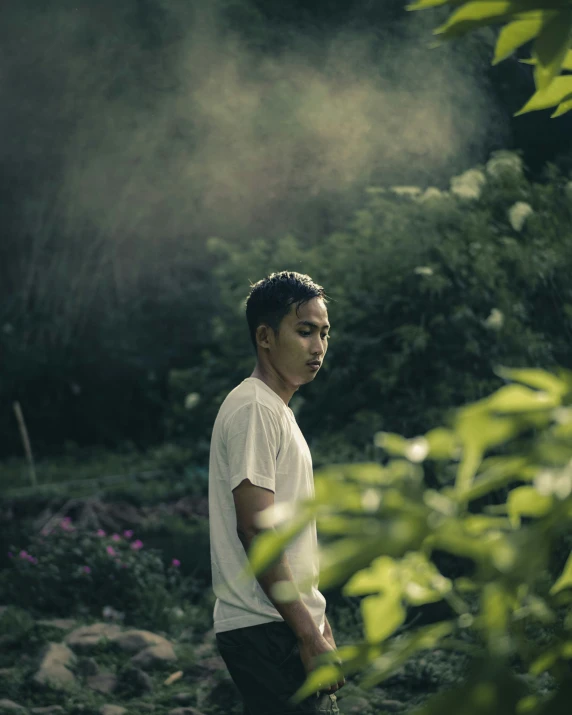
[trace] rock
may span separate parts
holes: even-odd
[[[200,667],[211,672],[221,670],[225,670],[226,666],[224,661],[221,656],[214,656],[202,659],[199,663]]]
[[[119,633],[112,638],[113,643],[124,651],[132,653],[136,653],[150,646],[154,646],[164,644],[171,645],[170,641],[163,637],[148,631],[132,629]]]
[[[73,629],[76,625],[77,621],[72,619],[41,619],[37,621],[37,623],[44,626],[56,628],[64,631]]]
[[[396,700],[387,699],[380,702],[380,705],[386,710],[391,712],[395,712],[403,710],[406,708],[406,704]]]
[[[63,643],[49,643],[44,650],[41,659],[39,668],[32,680],[37,684],[49,687],[58,690],[66,689],[73,685],[76,681],[74,674],[66,666],[75,664],[75,657],[72,651]]]
[[[87,657],[79,657],[76,668],[76,672],[81,675],[86,676],[91,676],[99,674],[99,667],[97,663],[93,658]]]
[[[98,646],[101,641],[105,639],[112,640],[121,633],[121,628],[115,624],[97,623],[89,626],[83,626],[74,630],[65,637],[65,643],[73,649],[77,651],[88,652]]]
[[[23,713],[27,712],[26,708],[8,699],[0,699],[0,713]]]
[[[31,713],[34,715],[54,715],[58,713],[64,713],[64,708],[58,705],[52,705],[54,706],[39,707],[31,708]]]
[[[151,692],[153,689],[153,681],[149,675],[139,668],[133,666],[124,668],[119,677],[120,686],[122,691],[126,691],[132,694],[134,693],[139,694],[146,692]]]
[[[370,702],[366,699],[355,695],[349,695],[344,698],[337,698],[338,707],[341,715],[359,714],[371,712]]]
[[[150,646],[141,651],[136,655],[131,658],[131,663],[136,666],[146,669],[152,667],[177,660],[177,657],[172,645],[168,642]]]
[[[110,704],[106,704],[101,707],[99,711],[100,715],[124,715],[127,711],[127,709],[121,706]]]
[[[195,696],[189,692],[180,692],[172,695],[172,700],[177,703],[181,705],[187,705],[194,700]]]
[[[91,676],[87,676],[86,683],[89,688],[103,694],[110,694],[116,689],[118,681],[117,677],[113,673],[103,672]]]

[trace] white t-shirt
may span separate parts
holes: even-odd
[[[221,632],[283,619],[254,577],[249,584],[237,585],[237,578],[243,568],[249,567],[247,554],[237,534],[235,506],[232,491],[247,477],[252,484],[273,490],[275,504],[307,499],[315,497],[312,461],[309,448],[292,411],[274,391],[258,378],[248,377],[228,394],[218,412],[212,432],[209,467],[209,513],[210,545],[213,589],[216,599],[214,610],[214,633]],[[322,634],[324,630],[326,600],[318,589],[319,573],[319,559],[316,523],[313,519],[284,550],[301,597]],[[300,584],[311,577],[313,585],[304,592]]]

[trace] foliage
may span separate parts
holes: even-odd
[[[365,638],[322,657],[296,695],[297,701],[317,689],[319,683],[335,682],[341,669],[345,675],[366,672],[360,683],[366,690],[388,678],[417,652],[438,647],[468,649],[462,634],[472,633],[474,672],[465,684],[428,702],[421,712],[456,711],[498,713],[559,713],[559,703],[569,696],[567,662],[572,652],[572,619],[561,612],[572,602],[572,553],[556,581],[551,578],[550,557],[556,542],[567,529],[572,513],[572,372],[560,368],[556,374],[537,369],[496,369],[498,376],[510,382],[491,395],[454,411],[447,425],[410,440],[394,433],[378,433],[375,440],[390,458],[384,467],[376,462],[327,466],[316,475],[316,498],[305,502],[293,518],[275,519],[273,529],[256,537],[248,556],[255,575],[263,572],[314,517],[319,531],[331,540],[321,552],[320,587],[326,589],[343,584],[343,594],[364,597],[360,604]],[[406,617],[407,608],[440,601],[448,603],[450,616],[394,636]],[[549,671],[559,686],[553,695],[542,697],[532,694],[510,671],[515,662],[522,663],[532,676]],[[454,579],[445,577],[436,566],[435,555],[438,550],[469,559],[473,566],[470,574]],[[454,466],[454,481],[436,490],[424,487],[423,464],[432,460],[444,468]],[[509,495],[502,505],[478,507],[481,497],[505,487]],[[552,626],[548,643],[529,637],[530,629],[539,624]],[[502,446],[505,453],[494,454]]]
[[[311,447],[315,466],[336,462],[377,458],[371,435],[384,429],[411,436],[423,430],[425,425],[443,421],[451,408],[481,397],[502,384],[491,371],[493,364],[517,365],[524,361],[550,370],[555,364],[570,365],[569,315],[571,294],[568,276],[572,266],[569,236],[572,212],[566,181],[557,171],[546,184],[530,184],[525,177],[520,156],[501,151],[476,170],[483,182],[479,194],[468,200],[452,190],[407,198],[381,187],[371,187],[363,204],[345,228],[308,243],[290,234],[276,245],[260,240],[239,248],[221,239],[210,239],[209,248],[216,260],[213,277],[219,287],[220,309],[211,321],[212,348],[179,379],[178,412],[172,418],[181,425],[177,434],[207,437],[219,406],[229,390],[252,372],[253,358],[244,317],[244,302],[249,280],[276,270],[304,270],[323,286],[332,300],[327,307],[332,327],[329,351],[318,377],[294,396],[290,404]],[[510,210],[519,200],[534,209],[517,231],[511,224]],[[185,394],[199,393],[201,402],[193,409],[183,410]]]
[[[164,622],[170,609],[178,606],[183,585],[179,573],[180,560],[173,559],[169,565],[164,564],[160,551],[146,548],[140,539],[135,539],[132,530],[120,534],[107,535],[103,530],[88,532],[75,528],[70,518],[64,518],[52,533],[45,530],[31,538],[26,549],[10,548],[10,566],[0,574],[0,592],[5,602],[18,604],[34,613],[45,614],[71,614],[101,616],[105,607],[109,608],[128,623],[144,623],[148,627]]]
[[[455,10],[445,24],[436,29],[434,33],[446,39],[461,36],[475,29],[497,23],[507,23],[498,36],[493,64],[502,61],[523,45],[533,41],[532,56],[528,62],[534,66],[534,77],[536,92],[515,116],[529,112],[558,106],[552,117],[557,117],[572,110],[572,76],[559,76],[562,70],[572,70],[572,51],[571,47],[572,25],[572,6],[565,0],[518,0],[487,2],[476,2],[472,0],[417,0],[406,9],[417,10],[448,4],[454,5]]]

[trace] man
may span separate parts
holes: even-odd
[[[329,326],[324,290],[306,275],[287,271],[275,273],[253,285],[246,303],[246,317],[257,360],[253,373],[229,393],[220,408],[212,432],[209,471],[209,508],[212,576],[215,596],[214,625],[217,647],[243,699],[245,715],[288,715],[295,713],[339,713],[334,692],[345,684],[345,679],[295,705],[289,700],[315,667],[314,658],[337,648],[325,612],[325,597],[318,591],[319,567],[316,522],[312,521],[286,548],[279,561],[248,584],[238,582],[240,572],[248,565],[248,554],[253,538],[263,530],[258,525],[257,514],[273,505],[315,497],[310,450],[288,403],[299,387],[315,379],[328,349]],[[291,580],[300,596],[295,601],[279,602],[273,597],[273,584]],[[313,583],[303,591],[297,586],[306,579]]]

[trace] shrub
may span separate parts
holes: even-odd
[[[38,614],[72,614],[101,617],[104,608],[109,607],[123,616],[126,622],[157,626],[164,612],[177,605],[183,585],[179,571],[180,562],[174,558],[169,565],[165,565],[160,550],[149,549],[130,531],[109,535],[102,530],[88,532],[74,527],[70,518],[64,518],[51,534],[44,530],[30,540],[25,549],[11,547],[9,567],[1,574],[0,591],[5,602],[16,604]]]
[[[572,600],[572,553],[554,581],[550,560],[569,527],[572,511],[572,372],[560,368],[557,375],[540,370],[496,368],[498,377],[514,380],[491,395],[454,412],[446,427],[439,427],[411,440],[392,433],[377,433],[375,442],[391,457],[384,467],[376,462],[328,466],[315,475],[316,499],[307,501],[294,516],[254,540],[249,556],[253,571],[259,575],[314,517],[320,533],[331,539],[321,554],[320,588],[327,589],[343,584],[342,594],[361,597],[364,640],[324,655],[297,693],[298,701],[326,683],[336,682],[341,669],[345,675],[367,670],[359,685],[367,690],[391,676],[420,651],[444,647],[470,654],[474,671],[463,684],[428,701],[422,711],[426,715],[439,712],[535,713],[557,713],[569,707],[569,660],[572,656],[572,618],[567,610]],[[396,634],[406,620],[408,608],[436,603],[447,604],[438,621]],[[425,487],[422,465],[431,458],[445,469],[455,465],[454,481],[435,488]],[[439,570],[435,556],[440,552],[467,559],[473,566],[468,574],[448,579]],[[527,670],[530,677],[550,673],[556,688],[554,693],[534,692],[526,678],[516,678],[515,668]],[[507,496],[503,504],[485,504],[481,497],[504,488]]]

